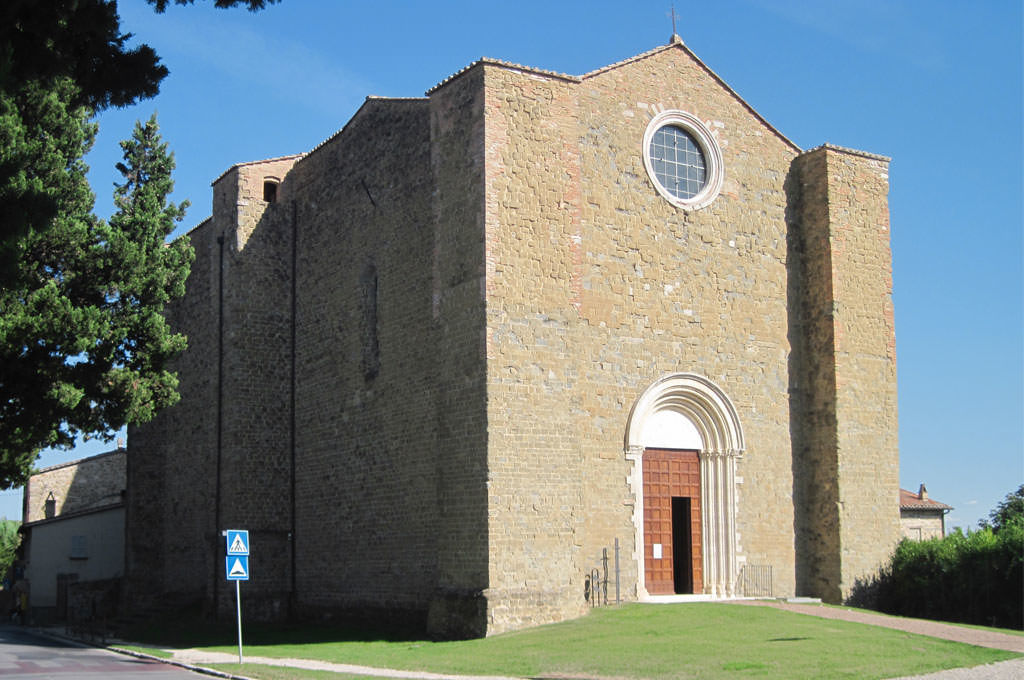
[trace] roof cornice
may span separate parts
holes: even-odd
[[[799,146],[783,134],[762,116],[721,77],[696,55],[693,51],[689,49],[678,35],[673,34],[668,44],[664,45],[585,74],[582,79],[591,78],[653,56],[672,49],[680,49],[692,59],[750,113],[756,118],[781,140],[799,154],[802,150]]]
[[[827,142],[804,151],[801,155],[805,155],[824,150],[833,151],[850,155],[860,156],[864,158],[886,162],[891,162],[891,158],[887,156],[832,144]]]
[[[747,110],[781,140],[796,152],[801,153],[802,149],[765,119],[722,78],[703,62],[693,51],[688,48],[679,36],[674,34],[669,43],[594,70],[581,76],[577,76],[543,69],[486,57],[482,57],[456,72],[426,91],[426,97],[477,67],[488,65],[561,80],[573,83],[580,83],[584,81],[672,49],[681,49]]]
[[[582,82],[582,77],[501,60],[487,57],[481,57],[449,76],[425,92],[426,96],[430,96],[431,94],[479,66],[488,65],[567,81],[577,83]]]

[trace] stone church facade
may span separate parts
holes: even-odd
[[[223,529],[250,530],[252,579],[242,589],[249,617],[399,615],[440,637],[478,636],[573,617],[587,610],[588,576],[618,541],[621,596],[628,601],[675,596],[810,595],[841,602],[857,578],[874,572],[899,538],[896,384],[886,157],[827,145],[804,151],[782,136],[674,36],[670,44],[579,77],[484,58],[414,99],[369,98],[343,129],[307,154],[236,165],[215,181],[213,216],[189,233],[197,254],[186,296],[169,314],[191,343],[179,362],[182,402],[130,434],[127,563],[129,601],[196,599],[227,612],[234,594],[224,579]]]

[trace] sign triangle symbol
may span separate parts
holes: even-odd
[[[229,552],[234,553],[241,553],[245,554],[249,552],[241,534],[236,534],[232,543],[230,547]]]
[[[236,559],[230,569],[229,576],[246,576],[246,570],[242,563],[241,559],[236,558]]]

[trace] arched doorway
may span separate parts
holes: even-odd
[[[651,595],[692,592],[721,597],[734,596],[737,575],[736,506],[736,462],[744,450],[743,436],[736,410],[725,393],[707,378],[696,374],[682,373],[665,376],[647,388],[631,410],[625,436],[625,454],[632,463],[630,486],[636,501],[634,507],[635,545],[641,598]]]

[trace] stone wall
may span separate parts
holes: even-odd
[[[62,515],[120,503],[126,486],[126,453],[123,448],[103,454],[44,468],[34,473],[26,484],[23,496],[23,523],[29,523]],[[47,515],[47,500],[52,495],[53,503],[53,515]]]
[[[925,540],[944,537],[944,515],[942,511],[917,510],[911,509],[901,509],[900,514],[901,537],[913,540]]]
[[[218,520],[213,542],[217,578],[213,584],[216,607],[227,615],[234,609],[232,587],[224,579],[224,538],[219,534],[226,529],[248,529],[250,538],[250,579],[246,585],[249,615],[255,618],[276,618],[288,614],[292,563],[289,536],[291,529],[291,377],[294,342],[291,330],[292,296],[292,212],[284,200],[288,187],[282,184],[277,202],[269,203],[263,200],[264,179],[282,177],[296,161],[296,157],[239,165],[214,184],[214,220],[220,225],[223,215],[235,214],[236,223],[225,221],[224,238],[222,317],[223,328],[217,477],[221,480],[214,499]]]
[[[263,200],[263,177],[282,177],[297,157],[234,166],[214,183],[214,215],[188,234],[196,253],[185,297],[168,308],[170,326],[188,336],[189,347],[174,363],[182,400],[142,427],[130,429],[126,602],[141,610],[166,593],[185,603],[201,599],[211,608],[228,612],[234,602],[224,578],[224,528],[247,528],[261,559],[249,587],[254,595],[251,616],[272,616],[286,605],[290,558],[288,543],[290,471],[288,465],[290,428],[288,402],[290,335],[288,328],[290,272],[280,254],[290,252],[291,230],[270,227],[281,210]]]
[[[430,94],[431,171],[436,185],[432,204],[434,269],[432,289],[433,321],[439,334],[436,358],[437,382],[438,567],[436,587],[430,606],[428,626],[433,634],[448,637],[480,636],[487,632],[484,591],[489,587],[489,546],[492,535],[488,520],[489,476],[487,449],[489,439],[485,315],[485,109],[483,69],[474,69]]]
[[[747,445],[737,469],[736,537],[739,562],[773,565],[778,593],[793,592],[792,484],[789,404],[787,400],[790,303],[787,294],[787,237],[784,178],[796,148],[761,119],[683,46],[675,46],[604,69],[580,87],[590,94],[581,104],[584,190],[582,195],[585,258],[581,307],[584,365],[580,391],[589,402],[583,408],[601,428],[592,435],[600,461],[618,453],[629,409],[647,387],[663,376],[683,372],[704,375],[721,388],[736,407]],[[655,191],[643,165],[641,139],[650,119],[667,108],[687,111],[706,123],[721,149],[725,176],[721,195],[703,210],[687,211],[672,206]],[[593,493],[594,506],[608,495]]]
[[[806,153],[795,162],[791,188],[798,222],[801,314],[797,335],[802,339],[797,355],[800,428],[794,464],[808,472],[798,478],[798,590],[835,602],[843,601],[856,579],[872,574],[889,555],[899,537],[895,351],[888,210],[888,158],[827,146]]]
[[[539,77],[503,67],[485,66],[487,101],[487,218],[487,325],[489,536],[488,632],[494,632],[581,615],[585,607],[582,556],[584,545],[583,476],[587,473],[577,436],[578,398],[574,383],[579,379],[572,334],[578,317],[572,301],[579,296],[579,159],[575,84],[556,77]]]
[[[488,351],[492,558],[490,595],[502,604],[490,621],[494,631],[571,616],[583,611],[583,577],[619,538],[626,596],[635,599],[639,556],[634,553],[634,499],[626,483],[630,468],[624,454],[623,438],[632,405],[649,385],[669,373],[696,372],[713,378],[736,403],[747,438],[737,519],[742,559],[774,566],[779,594],[794,592],[792,489],[788,392],[789,318],[785,176],[796,150],[683,49],[668,49],[589,75],[581,81],[496,66],[488,68]],[[724,151],[726,180],[724,193],[704,211],[686,212],[670,205],[656,193],[642,165],[642,140],[647,123],[660,109],[687,109],[709,123]]]
[[[294,205],[298,237],[296,317],[296,589],[299,611],[319,615],[351,611],[380,617],[400,611],[406,623],[423,622],[437,572],[437,399],[436,381],[437,329],[431,317],[432,244],[429,127],[427,101],[370,99],[342,131],[299,163],[285,181],[286,200]]]

